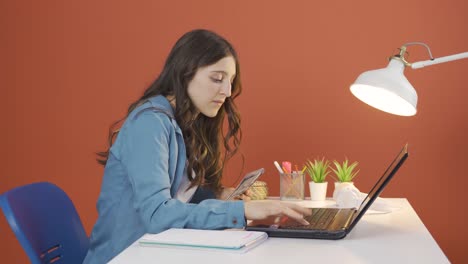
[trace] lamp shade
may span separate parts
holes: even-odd
[[[397,59],[391,59],[387,67],[362,73],[351,86],[350,89],[354,96],[369,105],[383,111],[393,114],[403,116],[411,116],[416,114],[417,99],[418,99],[416,91],[403,74],[405,66],[403,62]]]

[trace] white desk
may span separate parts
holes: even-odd
[[[406,199],[398,198],[387,199],[394,205],[402,208],[389,214],[366,214],[346,238],[332,241],[326,240],[277,238],[270,238],[264,243],[244,254],[205,251],[182,249],[174,249],[151,247],[141,247],[135,242],[110,262],[114,264],[121,263],[163,263],[178,264],[197,263],[238,264],[261,263],[276,264],[309,263],[426,263],[450,263],[446,257]],[[304,201],[300,203],[306,206],[317,206],[317,203]]]

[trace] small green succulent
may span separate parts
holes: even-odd
[[[334,173],[335,173],[336,177],[337,178],[333,177],[336,179],[340,182],[351,182],[357,175],[359,171],[354,171],[355,167],[356,168],[358,164],[357,160],[348,166],[348,159],[345,160],[341,165],[337,160],[333,161],[334,164],[336,169],[331,168]]]
[[[314,162],[308,160],[305,165],[305,168],[307,172],[311,178],[312,181],[316,183],[323,183],[325,180],[327,175],[330,173],[329,168],[330,163],[328,160],[324,160],[324,158],[320,160],[315,159]]]

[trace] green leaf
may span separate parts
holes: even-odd
[[[359,171],[354,171],[358,164],[358,162],[356,161],[349,165],[347,164],[349,163],[348,159],[347,159],[340,164],[338,161],[332,161],[335,166],[336,170],[332,168],[332,170],[335,174],[338,181],[343,182],[348,182],[352,181],[354,177],[356,177]]]
[[[314,162],[308,160],[305,165],[306,171],[309,175],[312,181],[317,182],[315,183],[320,183],[324,182],[328,174],[330,173],[329,168],[330,163],[329,161],[322,158],[321,160],[315,159]]]

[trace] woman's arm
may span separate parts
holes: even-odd
[[[244,203],[240,201],[229,202],[218,200],[205,200],[198,204],[187,204],[171,197],[171,188],[175,178],[175,169],[168,164],[172,154],[171,140],[175,140],[172,124],[170,119],[163,114],[149,111],[141,114],[135,119],[131,121],[120,136],[124,136],[121,153],[121,160],[127,172],[134,194],[134,208],[139,214],[148,232],[156,233],[172,227],[181,228],[213,229],[232,228],[240,228],[245,226],[244,213]],[[183,154],[179,151],[178,155]]]

